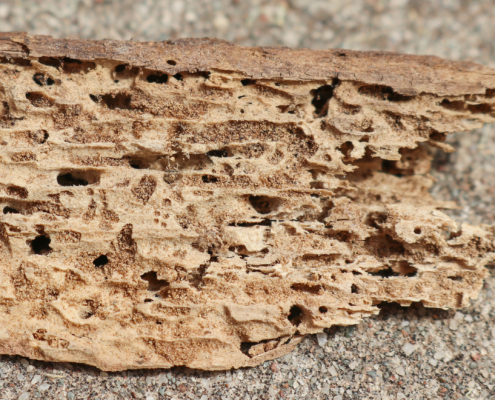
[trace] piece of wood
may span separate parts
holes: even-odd
[[[477,296],[495,250],[494,227],[459,226],[440,210],[454,204],[436,201],[427,193],[434,180],[429,174],[432,147],[452,151],[444,139],[449,132],[474,129],[495,119],[495,71],[473,63],[444,61],[440,58],[376,52],[290,50],[286,48],[245,48],[220,40],[195,39],[150,43],[74,40],[10,33],[0,35],[0,241],[0,352],[44,360],[88,363],[104,370],[182,366],[212,370],[252,366],[290,352],[303,336],[334,325],[352,325],[377,312],[379,302],[422,303],[427,307],[462,308]]]

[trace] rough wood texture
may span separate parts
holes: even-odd
[[[475,64],[449,62],[438,58],[340,50],[320,51],[240,47],[224,41],[197,39],[155,43],[67,40],[13,33],[0,35],[0,224],[0,352],[45,360],[83,362],[107,370],[185,366],[204,369],[224,369],[255,365],[290,351],[305,334],[318,332],[329,326],[355,324],[378,311],[377,304],[384,301],[444,308],[466,306],[481,288],[485,265],[495,257],[495,228],[458,225],[438,209],[454,206],[429,197],[431,146],[451,151],[444,141],[448,132],[472,129],[495,119],[495,71]]]

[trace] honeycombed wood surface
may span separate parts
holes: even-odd
[[[438,58],[374,52],[292,50],[284,48],[248,48],[212,39],[191,39],[154,43],[66,40],[8,32],[0,35],[0,178],[0,352],[45,360],[89,363],[105,370],[183,366],[205,369],[224,369],[255,365],[291,351],[304,335],[335,325],[352,325],[377,312],[379,302],[422,303],[427,307],[456,308],[468,305],[481,288],[486,264],[495,258],[495,228],[487,226],[458,225],[440,210],[455,205],[436,201],[429,195],[431,147],[452,150],[444,141],[449,132],[474,129],[495,118],[495,71],[472,63],[449,62]]]

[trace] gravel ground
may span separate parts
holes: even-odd
[[[2,356],[0,362],[0,399],[198,399],[391,399],[495,399],[495,267],[490,267],[490,274],[478,300],[468,308],[456,311],[425,309],[420,305],[404,308],[394,304],[383,305],[381,314],[356,327],[331,329],[317,337],[308,337],[294,353],[252,369],[213,373],[180,369],[105,373],[83,365],[35,362],[17,357]],[[105,38],[132,40],[162,40],[181,37],[220,37],[245,45],[279,45],[315,48],[348,48],[358,50],[382,50],[421,54],[433,54],[450,59],[471,60],[495,67],[495,1],[470,0],[396,0],[322,1],[292,0],[243,2],[239,0],[160,1],[156,0],[135,1],[75,0],[35,1],[5,0],[0,3],[0,31],[17,30],[60,37]],[[436,153],[433,175],[439,180],[432,190],[437,199],[458,201],[459,208],[447,212],[459,222],[495,224],[495,129],[491,125],[475,132],[451,135],[450,142],[458,151],[448,155]]]

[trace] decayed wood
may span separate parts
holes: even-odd
[[[495,71],[472,63],[450,62],[438,58],[374,52],[292,50],[284,48],[245,48],[220,40],[194,39],[149,43],[109,41],[62,40],[19,33],[0,34],[0,236],[0,352],[44,360],[82,362],[107,370],[185,366],[204,369],[224,369],[255,365],[291,351],[304,335],[335,325],[352,325],[377,312],[378,302],[421,303],[428,307],[454,308],[466,306],[478,293],[495,249],[495,228],[458,225],[440,210],[454,205],[436,201],[429,196],[431,147],[452,151],[445,141],[447,133],[476,128],[495,119]]]

